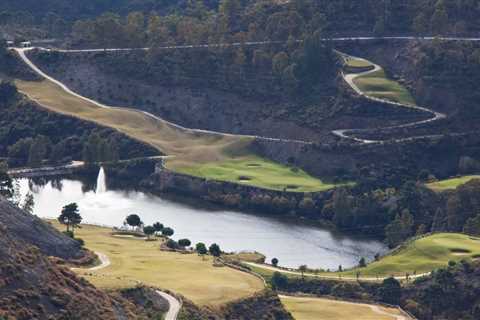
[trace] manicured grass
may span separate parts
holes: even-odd
[[[140,281],[145,284],[169,290],[183,295],[200,305],[210,305],[217,306],[238,299],[252,295],[264,288],[263,282],[258,278],[243,272],[227,267],[215,267],[212,263],[212,259],[209,255],[203,259],[196,254],[184,254],[160,251],[160,241],[148,241],[132,238],[111,237],[111,229],[88,225],[82,225],[81,229],[76,229],[76,237],[84,239],[86,248],[103,253],[108,256],[112,264],[106,268],[95,271],[77,271],[95,285],[101,288],[126,288],[134,286]],[[56,222],[52,221],[53,225],[63,230],[65,229]]]
[[[287,167],[259,157],[253,156],[248,156],[237,159],[187,166],[182,166],[175,168],[179,172],[200,177],[205,177],[222,181],[229,181],[271,189],[278,190],[285,190],[295,192],[310,192],[327,190],[338,186],[339,184],[324,182],[307,174],[303,170]]]
[[[357,304],[327,299],[304,297],[289,297],[281,296],[281,300],[286,309],[291,313],[296,320],[343,320],[347,319],[364,320],[397,320],[396,316],[402,315],[398,309],[382,307],[374,305],[361,304]]]
[[[352,278],[356,277],[358,271],[361,277],[374,278],[378,277],[380,278],[392,276],[404,276],[408,272],[410,275],[428,273],[439,268],[446,267],[449,261],[459,261],[463,259],[470,260],[480,258],[480,238],[472,237],[464,234],[444,233],[439,233],[407,243],[405,247],[390,255],[385,256],[378,261],[373,262],[369,264],[364,268],[356,268],[342,272],[319,272],[318,276],[338,277],[342,276]],[[271,276],[274,272],[258,267],[252,267],[253,271],[257,272],[267,277]],[[285,273],[287,276],[299,277],[299,276]]]
[[[95,122],[101,125],[113,128],[133,138],[146,143],[154,147],[165,154],[173,156],[166,161],[167,168],[184,173],[211,179],[216,179],[271,189],[304,192],[328,190],[336,185],[324,183],[300,170],[296,172],[285,166],[255,156],[249,149],[252,138],[230,135],[223,135],[200,132],[179,128],[161,120],[153,119],[139,111],[119,108],[107,109],[68,94],[55,84],[49,81],[23,81],[17,80],[16,84],[20,90],[49,110],[86,120]]]
[[[413,97],[407,89],[399,83],[395,81],[391,80],[387,78],[383,69],[358,77],[353,80],[354,82],[359,88],[362,91],[367,95],[374,97],[380,98],[404,104],[411,105],[415,105],[415,101]]]
[[[362,68],[373,67],[373,66],[369,61],[362,59],[357,59],[349,57],[345,57],[345,65],[352,68]]]
[[[439,191],[452,190],[474,179],[480,179],[480,175],[471,175],[469,176],[465,176],[449,179],[439,181],[427,184],[425,185],[429,188],[435,191]]]

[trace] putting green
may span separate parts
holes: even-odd
[[[480,179],[480,175],[472,175],[468,176],[465,176],[454,178],[438,181],[431,183],[426,184],[427,187],[435,191],[440,191],[451,190],[455,189],[460,186],[469,182],[474,179]]]
[[[217,306],[232,301],[250,296],[264,289],[263,281],[252,275],[227,267],[214,267],[210,256],[203,258],[195,254],[184,254],[160,251],[160,241],[147,241],[140,239],[116,237],[111,235],[111,229],[83,224],[80,229],[76,229],[76,237],[82,238],[85,242],[85,247],[93,251],[104,253],[112,262],[108,267],[94,271],[75,270],[99,288],[109,289],[134,287],[139,281],[145,284],[169,290],[183,295],[197,304]],[[55,221],[49,221],[63,232],[64,228]]]

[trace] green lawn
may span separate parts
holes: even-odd
[[[454,178],[439,181],[427,184],[425,185],[429,188],[435,191],[439,191],[452,190],[474,179],[480,179],[480,175],[471,175],[469,176],[465,176]]]
[[[362,68],[373,67],[373,66],[369,61],[362,59],[357,59],[349,57],[345,57],[345,65],[352,68]]]
[[[397,82],[387,78],[385,73],[383,69],[363,76],[360,76],[354,79],[354,83],[367,95],[388,100],[395,102],[411,105],[415,105],[415,101],[413,97],[410,93],[404,86]]]
[[[176,171],[186,174],[210,179],[240,183],[276,190],[285,190],[295,192],[311,192],[329,190],[341,184],[329,183],[325,182],[311,176],[302,170],[289,167],[255,156],[249,156],[241,158],[218,162],[214,162],[180,167],[175,167]]]
[[[406,247],[393,254],[384,257],[368,265],[364,268],[357,268],[341,272],[333,272],[329,273],[323,272],[317,274],[321,276],[336,276],[356,277],[356,273],[360,271],[360,277],[367,277],[369,278],[395,276],[403,276],[408,272],[410,275],[427,273],[439,268],[447,266],[449,261],[459,261],[463,259],[470,260],[480,258],[480,238],[468,236],[463,234],[443,233],[439,233],[407,243]],[[266,270],[262,268],[254,267],[254,271],[258,272],[268,277],[273,273],[271,270]],[[291,276],[297,276],[295,275],[285,274]]]

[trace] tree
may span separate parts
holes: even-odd
[[[143,228],[143,232],[147,235],[148,240],[149,239],[151,238],[149,237],[155,233],[155,228],[152,226],[146,226]]]
[[[221,254],[221,250],[218,244],[214,243],[209,247],[209,252],[212,256],[217,257],[219,257]]]
[[[7,174],[6,168],[0,168],[0,195],[6,198],[10,198],[14,195],[14,191],[13,184],[11,177]]]
[[[363,268],[366,267],[366,261],[364,257],[360,257],[362,258],[359,260],[359,267]]]
[[[62,211],[58,219],[59,222],[67,226],[67,233],[71,232],[73,238],[74,234],[74,231],[75,227],[81,223],[82,219],[82,218],[79,212],[78,206],[76,203],[72,203],[63,207]]]
[[[277,258],[273,258],[271,261],[271,264],[276,267],[277,267],[279,260]]]
[[[196,244],[196,249],[197,253],[203,257],[203,256],[208,253],[207,248],[205,244],[200,242]]]
[[[34,199],[33,194],[29,192],[26,196],[22,205],[21,208],[27,212],[31,213],[33,212],[34,204]]]
[[[273,289],[281,289],[286,287],[288,283],[288,277],[283,274],[277,271],[273,273],[271,280],[271,282]]]
[[[301,271],[302,280],[304,280],[304,274],[308,269],[307,265],[301,265],[299,268],[300,273]]]
[[[178,244],[182,247],[187,247],[191,245],[191,241],[188,239],[180,239],[179,241],[178,239]]]
[[[162,223],[158,222],[157,222],[153,224],[153,226],[155,230],[155,232],[161,232],[163,230],[164,226]]]
[[[0,84],[0,103],[6,104],[8,102],[14,97],[17,95],[17,89],[16,87],[12,82],[8,81],[1,81]]]
[[[386,240],[390,247],[394,247],[401,243],[409,237],[413,235],[414,220],[408,209],[403,210],[401,215],[397,215],[394,221],[385,227]]]
[[[163,228],[161,232],[162,232],[162,235],[169,237],[173,235],[174,234],[174,230],[173,229],[169,227],[164,227],[166,228]]]
[[[475,217],[471,218],[468,219],[463,229],[464,233],[474,236],[480,236],[480,214]]]
[[[381,287],[379,289],[379,295],[382,302],[394,305],[398,305],[400,303],[401,293],[401,286],[399,281],[392,277],[391,277],[384,280]]]
[[[132,214],[128,216],[127,215],[125,222],[130,226],[133,228],[138,227],[142,224],[142,222],[140,218],[137,214]]]

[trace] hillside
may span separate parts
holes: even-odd
[[[135,307],[124,299],[112,297],[98,290],[86,281],[78,278],[66,268],[57,265],[47,257],[51,255],[61,258],[76,258],[82,255],[79,244],[75,241],[65,236],[37,218],[13,206],[2,199],[0,203],[0,259],[2,263],[0,267],[0,317],[7,319],[118,319],[135,319]]]

